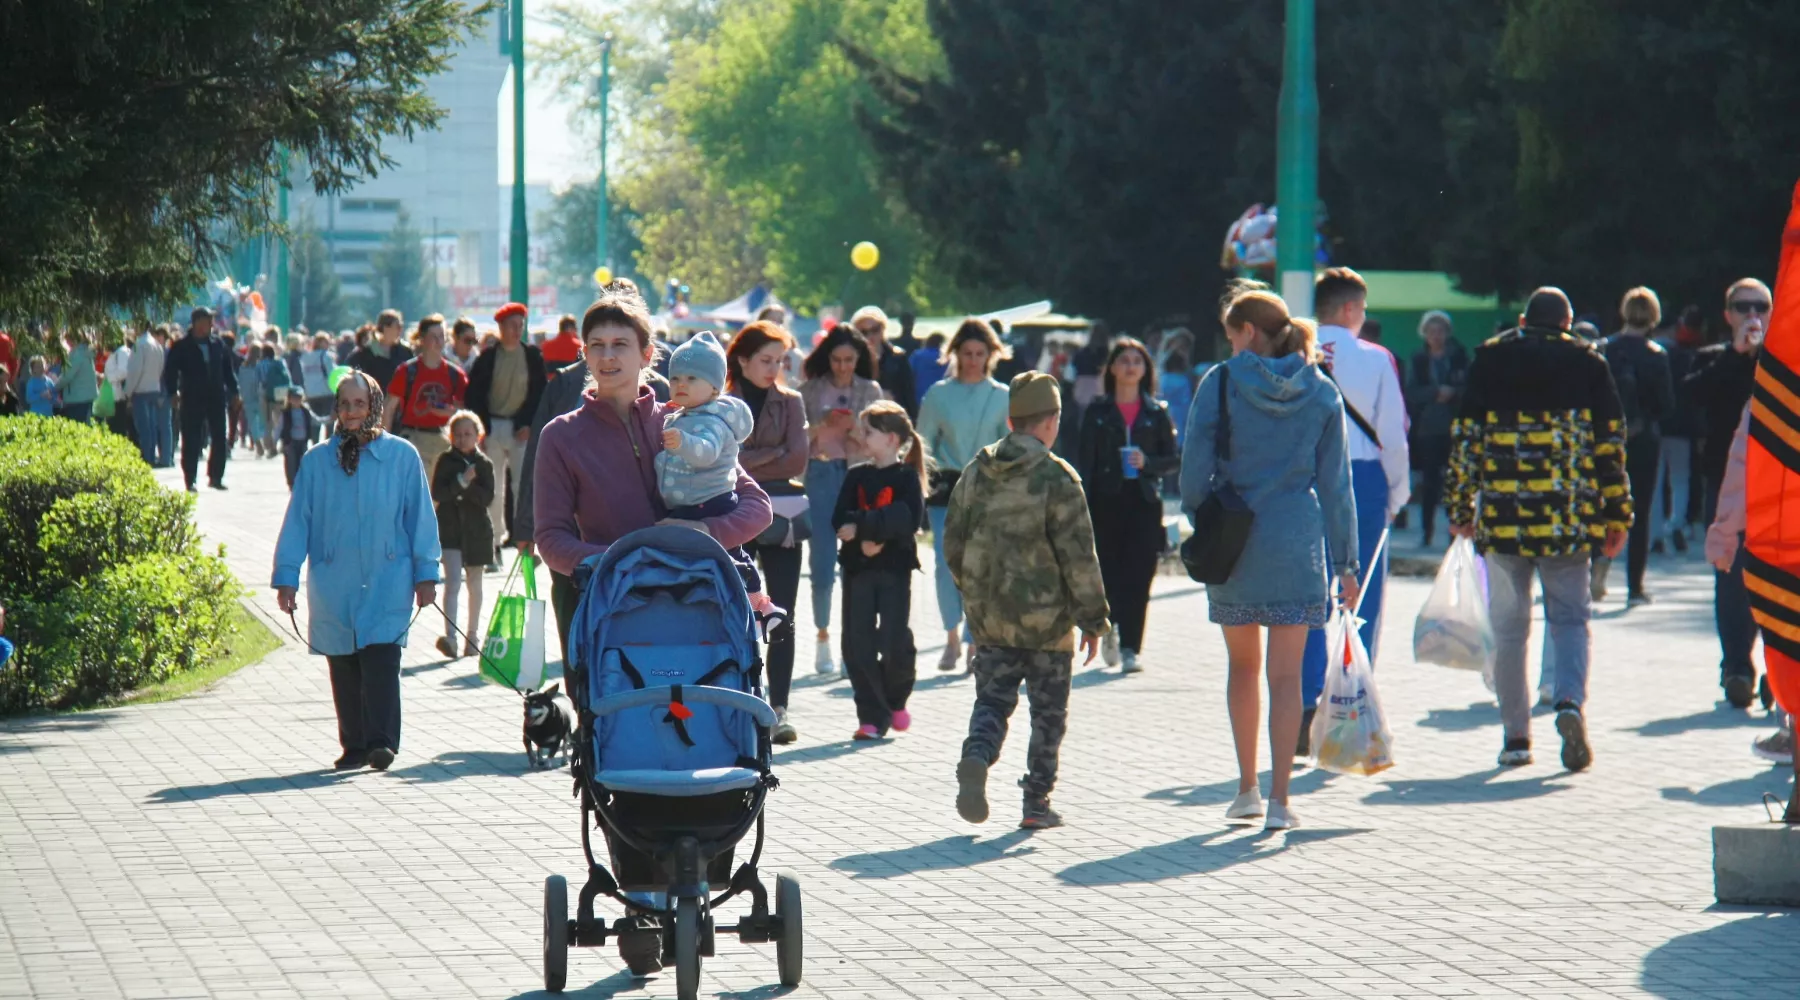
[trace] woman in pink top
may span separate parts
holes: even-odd
[[[831,517],[852,456],[849,434],[859,413],[885,396],[874,378],[873,362],[865,342],[848,323],[833,328],[803,363],[807,380],[800,389],[807,422],[809,457],[804,480],[814,543],[809,552],[810,575],[814,621],[818,631],[815,665],[818,674],[835,674],[829,634],[832,594],[838,562]]]
[[[641,300],[627,293],[606,295],[588,309],[581,325],[584,360],[593,379],[580,407],[549,422],[542,431],[534,475],[535,544],[544,562],[557,572],[571,576],[576,566],[629,532],[657,524],[680,524],[707,532],[727,548],[753,541],[772,522],[771,508],[765,492],[740,468],[736,488],[740,503],[734,513],[701,521],[671,521],[659,493],[653,459],[662,451],[663,419],[671,404],[659,403],[642,378],[654,361],[650,317]]]

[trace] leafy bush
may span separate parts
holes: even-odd
[[[8,630],[18,647],[13,663],[0,670],[0,713],[87,704],[163,680],[212,658],[229,631],[227,611],[242,591],[219,556],[202,554],[190,496],[160,487],[130,442],[103,429],[49,418],[22,417],[0,420],[0,600],[8,609]]]

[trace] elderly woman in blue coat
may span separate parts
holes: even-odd
[[[343,754],[333,765],[340,771],[367,765],[385,771],[400,745],[399,663],[413,617],[412,608],[435,604],[441,552],[437,522],[419,456],[413,445],[382,430],[383,395],[373,378],[357,370],[342,378],[335,396],[337,434],[302,458],[279,538],[272,579],[282,611],[293,614],[303,561],[308,564],[309,647],[327,658]]]

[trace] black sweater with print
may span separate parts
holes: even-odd
[[[856,527],[855,539],[840,542],[839,564],[847,575],[868,570],[886,570],[905,574],[920,568],[915,535],[924,528],[926,512],[920,478],[909,465],[903,462],[884,468],[864,464],[849,469],[831,519],[834,531],[850,524]],[[874,541],[885,547],[873,557],[863,555],[861,542]]]

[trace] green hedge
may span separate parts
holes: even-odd
[[[37,417],[0,419],[0,600],[8,609],[8,634],[18,646],[14,661],[0,671],[0,713],[90,704],[169,678],[214,656],[231,629],[226,611],[242,592],[219,556],[202,553],[190,496],[160,487],[130,442],[102,428]]]

